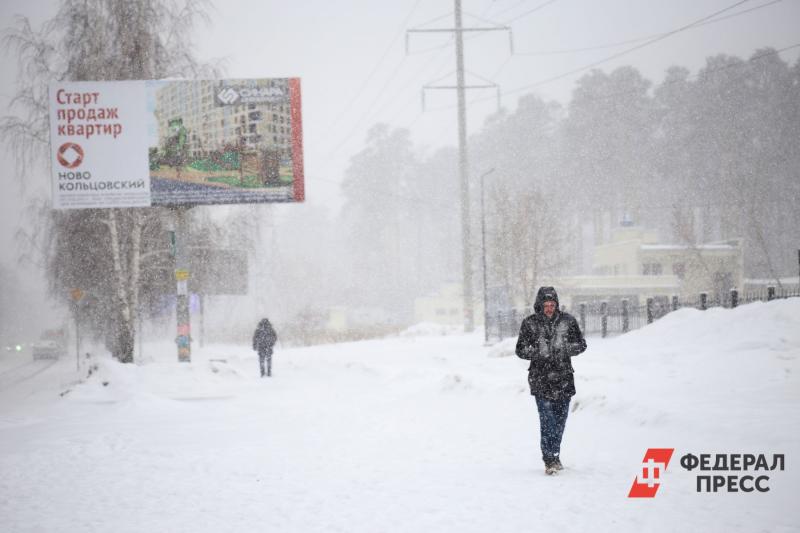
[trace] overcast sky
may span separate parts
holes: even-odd
[[[197,27],[195,39],[199,59],[224,59],[226,77],[302,77],[307,202],[340,206],[338,186],[349,158],[363,147],[367,128],[380,121],[411,129],[413,142],[432,148],[456,143],[455,91],[427,91],[427,112],[422,112],[422,86],[426,84],[452,84],[455,80],[454,48],[449,34],[413,34],[409,39],[410,54],[406,54],[406,30],[417,28],[448,28],[453,26],[453,0],[353,0],[273,1],[220,0],[211,4],[209,24]],[[738,3],[733,0],[463,0],[464,27],[510,26],[513,33],[514,55],[509,50],[509,32],[497,31],[468,35],[464,48],[468,83],[486,84],[488,79],[501,87],[502,105],[512,110],[521,95],[531,92],[566,103],[574,83],[586,70],[549,82],[543,82],[646,42],[637,39],[673,31]],[[695,72],[710,54],[724,53],[747,57],[760,47],[783,48],[800,43],[800,0],[749,0],[723,13],[720,17],[749,12],[678,33],[598,66],[607,71],[622,65],[633,65],[654,82],[660,81],[667,66],[682,65]],[[9,259],[9,246],[20,204],[9,157],[3,153],[2,229],[0,235],[4,263]],[[58,3],[52,0],[4,0],[0,5],[0,27],[12,25],[16,14],[27,16],[36,25],[53,14]],[[494,89],[469,92],[470,108],[468,126],[473,133],[497,107]],[[1,56],[3,72],[0,103],[7,113],[8,98],[14,91],[16,60],[7,51]],[[795,62],[800,47],[782,53],[783,60]],[[532,55],[593,47],[591,51]],[[621,41],[629,44],[604,47]]]

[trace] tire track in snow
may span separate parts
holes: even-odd
[[[42,364],[38,361],[33,361],[19,366],[6,371],[0,375],[0,392],[4,392],[38,375],[52,367],[58,360],[54,359]]]

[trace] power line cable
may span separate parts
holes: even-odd
[[[354,104],[361,96],[368,85],[379,69],[381,65],[393,47],[400,36],[403,35],[406,25],[422,0],[416,0],[416,1],[404,19],[396,33],[372,70],[349,103],[345,106],[326,130],[326,136],[349,111]],[[405,60],[405,56],[401,63]]]
[[[528,2],[530,0],[521,0],[516,3],[494,14],[495,18],[496,17],[514,10],[515,9],[519,6]]]
[[[346,136],[337,144],[331,152],[331,155],[337,151],[351,139],[353,135],[364,120],[370,114],[373,107],[381,97],[384,90],[394,79],[398,71],[396,71],[380,91],[378,96],[369,106]],[[558,0],[549,0],[522,14],[514,19],[529,15],[548,5],[553,3]],[[431,48],[424,51],[440,51],[451,46],[454,40],[451,36],[450,42],[445,45]],[[490,4],[483,12],[481,16],[470,15],[483,21],[483,17],[491,10],[492,4]],[[423,112],[420,112],[412,121],[407,128],[409,128],[421,118]],[[423,24],[424,25],[440,20],[449,15],[443,15],[430,20]],[[415,55],[422,52],[410,53],[408,55]],[[442,71],[439,68],[437,75]],[[436,59],[436,55],[434,58],[429,64]],[[479,37],[476,34],[473,38]]]
[[[393,120],[399,112],[403,112],[403,106],[397,106],[395,97],[388,101],[394,105],[399,110],[389,117],[389,121]],[[445,61],[439,68],[437,68],[432,76],[439,76],[446,67],[450,60],[448,57]],[[438,47],[431,49],[440,51],[452,45],[455,37],[451,36],[447,45]],[[425,25],[440,20],[445,17],[452,15],[452,13],[448,13],[448,14],[434,18],[421,25]],[[420,111],[412,121],[405,129],[410,129],[411,125],[415,124],[422,115],[423,111]],[[436,60],[439,54],[435,54],[422,68],[423,71]],[[488,7],[483,12],[481,16],[485,16],[490,11],[493,4],[490,3]],[[385,107],[385,105],[376,112],[373,114],[379,114]],[[352,137],[352,133],[345,138],[345,143]],[[413,96],[406,102],[410,104],[410,100],[417,96]],[[402,89],[396,93],[398,96]],[[416,54],[408,54],[412,55]]]
[[[676,34],[687,30],[699,24],[752,0],[741,0],[729,6],[676,29],[663,34],[650,40],[589,64],[532,84],[525,85],[505,92],[504,94],[513,94],[559,80],[574,74],[590,69],[661,41]]]
[[[756,55],[741,63],[734,63],[715,68],[702,71],[703,75],[711,74],[729,69],[740,68],[766,58],[794,48],[800,48],[800,43],[796,43],[777,50],[773,50]],[[411,200],[437,207],[454,211],[457,206],[444,200],[437,201],[429,196],[422,197],[410,195],[403,195],[386,192],[374,187],[366,187],[366,189],[378,192],[385,197],[389,196],[400,198],[404,200]],[[586,100],[590,101],[611,99],[629,94],[634,91],[625,91],[606,95],[598,96]],[[663,210],[674,209],[673,205],[656,205],[649,203],[645,205],[639,205],[638,208],[646,208],[650,210]],[[321,181],[342,186],[340,182],[329,179],[314,177],[309,181]],[[684,79],[661,83],[657,88],[667,86],[684,81]],[[705,83],[699,77],[702,72],[698,72],[693,75],[698,83]],[[424,114],[420,112],[411,125],[412,125]],[[706,204],[693,206],[696,207],[705,207]],[[536,129],[543,132],[544,127]],[[405,129],[411,129],[409,124]]]
[[[396,106],[396,110],[394,114],[390,115],[388,121],[392,121],[397,115],[397,114],[405,112],[405,105],[410,104],[412,100],[418,97],[418,93],[414,93],[404,101],[404,105],[400,106]],[[451,58],[447,57],[439,66],[430,77],[439,76],[445,69],[449,68],[450,64]],[[438,59],[438,54],[432,57],[432,60],[427,63],[423,68],[424,69],[429,65],[433,63],[433,60]],[[412,123],[416,122],[423,113],[421,109],[415,118]],[[410,130],[410,125],[406,127]]]
[[[508,65],[514,56],[540,56],[577,53],[617,47],[620,46],[640,42],[664,35],[664,32],[643,37],[607,44],[588,47],[560,50],[525,53],[516,53],[508,58],[497,70],[491,77],[496,78]],[[691,28],[697,28],[722,21],[771,6],[783,0],[772,0],[771,2],[732,14],[722,17],[716,18],[694,26]]]
[[[423,27],[434,22],[438,22],[440,20],[451,17],[452,16],[452,12],[448,12],[440,16],[434,18],[425,22],[421,23],[416,26],[420,27]]]
[[[750,63],[760,60],[766,57],[777,55],[785,51],[800,47],[800,43],[796,43],[776,50],[772,50],[751,57],[740,63],[734,63],[715,68],[706,69],[690,75],[690,78],[694,78],[696,82],[703,83],[703,79],[700,79],[700,75],[706,75],[733,68],[740,68],[746,66]],[[594,101],[607,100],[626,95],[633,94],[638,91],[621,91],[619,92],[587,98],[584,101]],[[686,80],[680,79],[665,81],[658,85],[655,89],[676,84]],[[437,111],[447,109],[451,109],[451,107],[441,107],[434,110]]]
[[[409,52],[409,55],[418,55],[447,48],[453,45],[453,41],[451,39],[448,43],[418,50],[413,52]],[[493,26],[494,27],[500,27],[508,23],[498,23],[485,18],[486,13],[491,10],[491,4],[481,16],[465,13],[464,14]],[[550,0],[529,11],[512,19],[512,21],[535,12],[549,4],[553,3],[558,0]],[[464,36],[464,41],[468,41],[485,36],[483,33]],[[528,0],[522,0],[524,1],[517,4],[518,5]],[[501,11],[503,12],[509,11],[507,10]],[[440,19],[444,17],[439,17]]]
[[[481,16],[476,15],[466,12],[463,13],[466,17],[470,17],[490,25],[494,27],[500,27],[504,25],[496,22],[489,20]]]
[[[538,11],[551,4],[555,3],[558,0],[549,0],[542,3],[533,8],[532,9],[514,17],[503,22],[503,24],[507,25],[515,21],[525,17]]]
[[[649,46],[676,34],[687,30],[699,24],[752,0],[741,0],[727,7],[663,34],[646,42],[611,55],[605,58],[551,77],[501,93],[505,96],[538,87],[593,68],[628,54],[632,52]],[[484,97],[471,100],[468,104],[488,100],[489,98]],[[455,107],[451,105],[439,109],[451,109]]]
[[[370,114],[375,115],[379,112],[372,113],[372,110],[375,105],[381,98],[385,96],[385,90],[388,86],[395,78],[399,72],[399,68],[387,81],[378,93],[377,97],[375,98],[361,115],[354,125],[350,130],[335,147],[331,150],[330,155],[332,155],[348,142],[363,122]],[[435,61],[438,57],[437,55],[433,55],[423,68],[424,69]],[[385,105],[377,110],[382,111],[385,107]],[[440,73],[442,69],[438,69],[436,76]],[[393,102],[393,100],[389,100],[389,102]]]
[[[705,83],[705,80],[700,78],[701,74],[704,76],[725,70],[745,67],[762,59],[776,55],[788,50],[796,48],[800,48],[800,43],[796,43],[777,50],[773,50],[752,56],[752,57],[740,63],[733,63],[714,68],[706,69],[691,75],[697,83]],[[620,91],[620,92],[583,99],[588,102],[604,100],[609,100],[635,93],[636,91]],[[663,82],[654,88],[658,89],[685,81],[682,79]],[[438,111],[446,109],[451,109],[451,107],[441,107],[434,110]],[[535,131],[543,131],[537,128]]]
[[[537,56],[560,55],[571,54],[594,51],[622,46],[652,39],[666,35],[664,32],[641,37],[616,42],[584,47],[580,47],[557,50],[547,50],[528,52],[515,52],[514,55],[523,56]],[[692,28],[697,28],[733,18],[774,5],[784,0],[773,0],[768,3],[725,16],[717,18],[692,26]]]

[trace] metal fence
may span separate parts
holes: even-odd
[[[734,289],[724,295],[700,293],[695,301],[681,301],[676,295],[671,298],[661,297],[648,298],[645,305],[630,305],[626,299],[615,303],[603,302],[580,303],[574,309],[564,309],[577,318],[585,335],[596,335],[605,336],[624,333],[644,326],[664,316],[670,312],[682,308],[693,308],[702,310],[714,307],[731,308],[754,302],[763,302],[800,296],[800,287],[792,290],[778,290],[774,287],[768,287],[762,290],[749,291],[742,293]],[[517,336],[522,320],[533,312],[524,310],[511,309],[492,313],[487,316],[488,338],[502,339]]]

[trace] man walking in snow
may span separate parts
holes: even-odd
[[[257,351],[259,355],[261,377],[267,376],[271,376],[271,363],[273,348],[277,339],[277,335],[269,320],[265,317],[259,323],[253,338],[253,349]]]
[[[534,305],[534,313],[523,320],[516,347],[516,353],[521,359],[530,360],[528,379],[531,393],[535,398],[539,414],[542,458],[544,462],[546,474],[552,475],[563,468],[560,459],[560,446],[568,413],[570,399],[576,393],[571,358],[585,351],[587,346],[576,319],[567,313],[560,311],[557,293],[553,287],[540,287]]]

